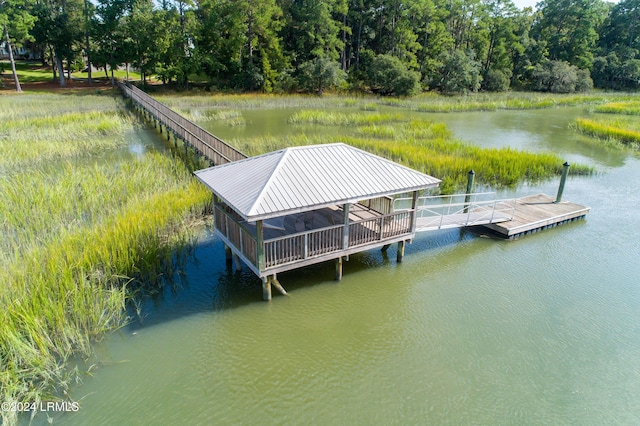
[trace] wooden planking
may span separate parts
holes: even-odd
[[[544,194],[538,194],[518,199],[513,219],[505,222],[483,225],[485,227],[494,231],[503,237],[510,238],[535,230],[542,229],[579,218],[584,217],[590,210],[591,208],[569,202],[565,202],[555,203],[555,198]]]

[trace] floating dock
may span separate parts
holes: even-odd
[[[590,208],[570,202],[555,202],[555,198],[544,194],[538,194],[517,199],[513,217],[511,220],[498,223],[483,225],[483,227],[491,230],[500,236],[509,239],[513,239],[521,236],[557,226],[562,224],[584,218],[586,214],[590,212]]]

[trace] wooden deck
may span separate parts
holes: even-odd
[[[349,210],[348,224],[344,222],[344,210],[339,206],[289,215],[273,220],[265,220],[262,225],[263,241],[259,243],[259,232],[255,223],[249,223],[241,219],[230,210],[219,205],[215,207],[215,226],[222,239],[258,276],[262,277],[328,260],[334,260],[358,252],[398,242],[412,239],[414,235],[412,228],[412,212],[408,210],[386,214],[378,212],[360,204],[352,204]]]
[[[524,235],[560,225],[577,219],[584,218],[586,214],[590,212],[590,208],[570,202],[565,202],[555,203],[555,198],[544,194],[539,194],[521,198],[516,200],[516,206],[513,219],[499,223],[488,224],[483,226],[495,232],[502,237],[512,239]]]

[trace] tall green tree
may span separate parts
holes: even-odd
[[[591,68],[598,41],[598,30],[606,16],[606,8],[602,0],[542,0],[538,5],[540,13],[531,31],[538,40],[547,46],[549,60],[565,61],[582,69],[587,69]]]
[[[103,66],[106,74],[109,67],[111,70],[111,75],[112,85],[114,85],[114,78],[113,71],[122,63],[130,62],[133,57],[133,41],[127,33],[127,29],[125,24],[128,11],[128,7],[127,0],[98,0],[96,6],[92,24],[92,36],[94,40],[95,48],[93,51],[93,61],[97,64]]]
[[[524,50],[517,33],[517,22],[515,19],[519,12],[514,3],[510,0],[484,0],[487,11],[488,44],[486,54],[483,63],[483,69],[482,73],[484,78],[485,88],[488,88],[487,84],[496,82],[496,79],[504,78],[508,85],[513,71],[513,52],[521,52]]]
[[[601,52],[601,56],[605,56],[612,52],[625,59],[631,59],[637,57],[640,51],[640,0],[623,0],[613,6],[604,23],[600,32],[599,46]]]
[[[16,91],[20,92],[22,91],[16,70],[15,59],[13,55],[13,47],[17,47],[21,46],[23,42],[31,38],[29,33],[35,22],[35,17],[30,14],[29,6],[31,6],[29,1],[21,0],[0,0],[0,29],[4,38],[9,55]]]
[[[284,30],[283,41],[285,49],[290,56],[293,64],[297,65],[319,57],[328,58],[332,60],[338,60],[344,47],[342,33],[344,17],[348,10],[346,0],[282,0],[278,3],[285,16],[286,26]]]
[[[128,5],[125,22],[126,37],[132,40],[132,54],[131,63],[139,69],[141,83],[145,85],[148,75],[154,71],[159,59],[161,53],[158,43],[164,33],[164,29],[154,13],[153,0],[131,0]]]
[[[71,65],[82,44],[84,23],[83,13],[84,9],[84,0],[37,0],[33,10],[37,20],[32,33],[38,43],[48,48],[55,63],[53,69],[55,81],[59,76],[60,85],[65,87],[66,83],[64,73],[64,64],[66,60],[69,75],[71,70]],[[59,72],[56,77],[56,67]]]
[[[246,36],[246,61],[243,57],[244,86],[249,90],[261,89],[271,92],[278,75],[287,65],[280,42],[279,32],[284,24],[282,11],[274,0],[243,0],[237,4],[246,20],[242,23]]]
[[[440,59],[443,53],[452,50],[454,46],[454,40],[451,34],[447,29],[446,23],[448,12],[444,4],[445,0],[424,0],[422,3],[422,12],[419,19],[414,21],[415,31],[418,36],[417,40],[420,44],[421,48],[417,53],[417,58],[419,65],[419,69],[425,81],[429,81],[433,80],[441,64]]]

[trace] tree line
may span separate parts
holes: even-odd
[[[196,76],[211,88],[271,92],[307,91],[320,93],[328,88],[339,87],[388,95],[411,95],[427,89],[453,94],[479,91],[534,90],[566,93],[597,88],[636,90],[640,84],[640,56],[639,0],[622,0],[617,4],[596,0],[542,0],[533,8],[518,9],[511,0],[105,0],[0,0],[0,25],[7,43],[17,47],[28,43],[45,61],[53,65],[54,79],[65,85],[65,73],[86,68],[88,64],[108,69],[135,67],[144,83],[152,74],[168,84],[186,88]]]

